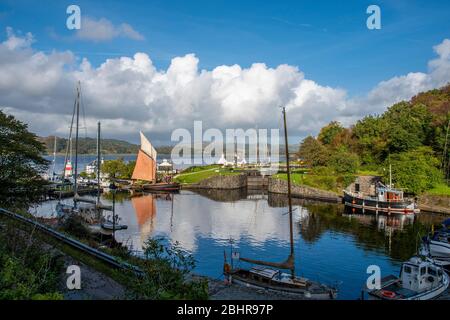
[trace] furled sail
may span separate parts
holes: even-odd
[[[263,265],[278,268],[285,269],[289,269],[293,270],[294,268],[294,260],[292,255],[290,255],[287,260],[281,263],[271,262],[259,260],[257,260],[241,257],[240,260],[242,261],[260,265]]]
[[[149,141],[142,132],[140,132],[141,142],[141,147],[138,154],[135,167],[133,172],[132,179],[135,180],[141,180],[145,181],[156,182],[156,162],[157,152]]]

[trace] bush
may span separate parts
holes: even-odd
[[[438,168],[439,164],[439,160],[435,157],[431,148],[427,147],[421,147],[414,150],[397,154],[391,156],[391,160],[393,180],[397,187],[401,187],[414,194],[419,194],[425,191],[433,188],[442,182],[443,177]],[[388,177],[389,173],[387,169],[385,172],[385,181]],[[385,165],[387,167],[390,165],[388,160]]]
[[[193,257],[182,249],[177,242],[171,244],[164,238],[149,238],[144,245],[144,252],[147,259],[142,262],[142,268],[144,272],[144,277],[133,285],[134,298],[143,299],[207,299],[208,295],[208,286],[206,280],[188,281],[187,278],[195,267],[195,261]]]
[[[329,161],[329,165],[332,166],[336,173],[343,174],[349,174],[356,173],[359,167],[360,163],[359,157],[355,154],[344,150],[338,150],[332,154]]]

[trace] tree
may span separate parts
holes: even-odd
[[[102,172],[108,175],[109,178],[114,179],[123,178],[124,174],[126,171],[126,165],[123,159],[119,158],[120,159],[110,160],[105,160],[101,168]]]
[[[321,166],[326,165],[328,158],[328,154],[326,148],[318,140],[311,136],[307,136],[302,142],[299,148],[298,156],[304,160],[307,165],[312,166]]]
[[[319,133],[318,138],[317,138],[322,144],[327,145],[331,144],[335,137],[339,134],[345,129],[343,127],[339,122],[335,121],[331,121],[327,126],[323,127]]]
[[[115,179],[130,179],[132,175],[135,165],[136,161],[131,161],[127,163],[125,162],[123,158],[119,158],[119,159],[105,161],[102,166],[102,172],[107,174],[110,178]]]
[[[7,115],[0,110],[0,206],[12,208],[27,208],[32,204],[38,202],[45,191],[46,181],[40,176],[47,170],[49,162],[41,156],[45,151],[45,147],[42,143],[38,141],[36,135],[28,131],[27,125],[17,120],[12,115]]]
[[[345,148],[340,148],[331,154],[329,161],[329,165],[332,166],[335,172],[342,174],[351,174],[356,173],[359,167],[360,163],[359,158],[357,154],[346,151]]]
[[[433,150],[429,147],[419,147],[417,149],[393,155],[385,163],[385,168],[392,164],[392,172],[393,180],[396,186],[405,189],[409,192],[416,194],[419,194],[434,187],[441,182],[443,177],[438,168],[440,162],[434,155]],[[386,175],[388,175],[388,171],[386,169]]]

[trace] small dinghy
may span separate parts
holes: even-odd
[[[402,264],[402,266],[399,277],[392,275],[386,277],[381,280],[381,288],[372,290],[368,292],[370,298],[380,300],[429,300],[437,297],[446,291],[449,285],[449,277],[442,268],[434,263],[432,259],[415,256]]]
[[[121,219],[116,215],[115,219],[117,220],[114,222],[109,219],[104,219],[101,223],[101,227],[106,230],[115,231],[124,230],[128,228],[128,226],[127,225],[118,223],[118,221]]]

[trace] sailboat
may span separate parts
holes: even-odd
[[[227,263],[226,255],[224,252],[224,275],[230,283],[235,283],[249,287],[277,292],[286,294],[295,295],[308,299],[327,300],[337,298],[337,289],[333,287],[301,277],[295,275],[294,243],[293,242],[293,216],[291,192],[291,184],[286,119],[286,112],[284,107],[283,109],[285,144],[285,149],[287,165],[288,194],[289,214],[290,244],[290,253],[288,257],[285,261],[280,263],[257,260],[239,257],[238,260],[250,263],[257,265],[249,269],[239,268],[234,268]],[[290,273],[282,272],[281,269],[290,270]],[[233,253],[235,257],[240,255]],[[232,263],[233,257],[230,257]]]
[[[72,214],[78,214],[87,223],[89,227],[95,227],[109,225],[109,221],[105,221],[103,214],[103,210],[109,211],[113,211],[114,221],[116,217],[112,206],[102,204],[100,200],[100,127],[100,122],[98,122],[97,143],[97,161],[98,165],[97,170],[97,198],[95,199],[81,197],[78,193],[78,151],[79,129],[79,119],[81,87],[80,83],[78,83],[77,90],[69,136],[69,140],[71,142],[74,118],[76,120],[75,131],[75,156],[73,178],[74,183],[73,186],[74,190],[73,205],[64,204],[60,202],[56,205],[56,210],[59,218],[65,219]],[[126,229],[128,227],[120,224],[114,230]],[[88,204],[89,205],[82,206],[78,205],[79,202]],[[108,229],[106,226],[104,229]]]
[[[142,132],[140,132],[141,146],[137,156],[136,164],[133,172],[132,177],[133,182],[140,181],[150,182],[137,187],[146,191],[163,192],[170,192],[179,191],[180,187],[179,183],[171,182],[157,182],[156,176],[157,170],[157,166],[156,162],[157,154],[156,150]],[[132,188],[136,188],[135,184]]]

